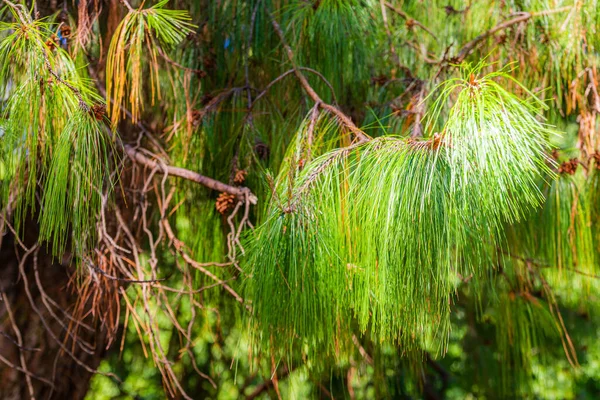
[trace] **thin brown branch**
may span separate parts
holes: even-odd
[[[596,279],[600,279],[600,275],[590,273],[574,268],[570,267],[566,267],[567,270],[574,272],[580,275]]]
[[[29,256],[34,252],[39,250],[39,245],[37,243],[28,250],[19,264],[19,272],[24,285],[26,295],[29,301],[31,307],[40,320],[46,331],[50,336],[67,355],[77,364],[88,372],[92,374],[98,373],[114,379],[120,383],[122,382],[115,374],[108,372],[102,372],[90,367],[79,359],[55,334],[48,324],[41,311],[37,306],[32,296],[27,276],[24,265],[28,256]]]
[[[131,159],[140,164],[152,169],[156,169],[160,172],[192,181],[214,190],[231,194],[243,201],[248,195],[248,201],[252,204],[256,204],[258,200],[256,196],[250,192],[249,188],[241,187],[235,187],[186,169],[163,164],[149,158],[133,147],[129,145],[124,146],[125,151]]]
[[[336,116],[340,121],[344,125],[355,135],[359,142],[364,142],[371,139],[359,128],[353,122],[350,117],[349,117],[336,107],[324,102],[312,87],[295,62],[294,54],[290,46],[288,45],[283,32],[280,26],[272,15],[270,14],[271,22],[284,47],[286,54],[293,67],[296,76],[304,89],[309,96],[315,103],[319,103],[320,107],[325,110]]]
[[[141,280],[122,278],[116,277],[111,275],[107,273],[99,267],[95,265],[90,261],[88,259],[88,264],[91,269],[110,280],[128,283],[155,283],[167,280],[167,278],[147,280]]]
[[[360,354],[369,365],[373,365],[373,360],[372,358],[364,348],[361,344],[358,338],[354,333],[352,336],[352,340],[355,345],[359,351]]]
[[[385,6],[396,13],[406,21],[407,25],[412,26],[418,26],[433,37],[437,41],[438,39],[436,35],[428,28],[424,25],[415,19],[411,17],[402,10],[393,6],[390,2],[385,2]]]
[[[560,8],[538,12],[531,13],[527,12],[523,13],[516,17],[501,23],[489,30],[479,35],[469,42],[464,45],[453,60],[457,63],[461,62],[473,51],[474,51],[481,42],[498,32],[520,23],[525,22],[534,17],[543,16],[566,11],[571,9],[571,6],[568,6]]]
[[[10,306],[8,298],[4,292],[1,292],[2,298],[9,317],[10,322],[15,333],[17,339],[16,343],[19,349],[19,357],[21,366],[25,372],[28,372],[28,370],[23,352],[23,341],[21,333],[15,321],[14,315]],[[31,399],[35,399],[35,394],[31,380],[31,377],[26,373],[25,376],[27,385]]]
[[[260,99],[267,94],[270,88],[283,79],[291,74],[295,73],[297,71],[293,68],[285,72],[280,75],[268,84],[259,94],[254,100],[250,109],[251,110],[254,105]],[[296,67],[300,70],[310,72],[318,76],[330,89],[333,100],[337,103],[337,101],[333,87],[329,81],[319,72],[311,68],[305,67]]]
[[[206,72],[202,70],[193,68],[187,67],[177,62],[169,57],[160,46],[156,45],[155,47],[163,59],[168,63],[176,67],[184,70],[184,71],[196,74],[201,78],[205,77],[206,76]]]
[[[119,0],[121,3],[122,4],[127,8],[129,12],[135,12],[135,10],[130,4],[127,0]]]
[[[44,383],[54,389],[55,387],[53,383],[47,379],[44,378],[40,376],[34,374],[14,364],[7,359],[1,355],[0,356],[0,361],[7,365],[9,367],[13,369],[23,373],[31,377]]]
[[[233,289],[225,282],[209,271],[205,268],[199,263],[194,260],[188,253],[184,251],[182,242],[176,237],[167,219],[162,220],[167,236],[177,251],[181,256],[187,264],[198,270],[204,274],[209,277],[220,285],[228,292],[239,302],[243,304],[244,302],[243,298]]]
[[[316,103],[312,110],[310,122],[307,131],[307,137],[306,158],[309,162],[312,157],[312,148],[314,137],[314,132],[317,120],[319,116],[319,112],[318,108],[320,103]]]

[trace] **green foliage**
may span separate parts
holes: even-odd
[[[180,289],[147,298],[151,285],[130,287],[126,297],[142,318],[129,320],[123,364],[115,355],[101,367],[126,377],[123,387],[98,376],[90,397],[110,387],[110,396],[161,398],[165,366],[171,364],[186,390],[200,397],[239,397],[287,368],[297,368],[280,380],[283,397],[318,397],[324,386],[337,397],[388,398],[415,395],[432,387],[449,398],[517,398],[535,395],[541,398],[570,398],[597,390],[597,281],[600,251],[598,83],[600,7],[597,0],[453,1],[292,0],[138,2],[119,4],[114,15],[97,15],[92,24],[93,39],[79,52],[51,44],[62,19],[81,24],[69,2],[67,14],[34,21],[25,7],[6,7],[0,25],[0,178],[3,208],[14,208],[16,228],[38,212],[40,235],[58,256],[73,248],[80,257],[94,245],[98,211],[106,202],[120,172],[118,139],[89,111],[103,102],[86,70],[106,78],[110,125],[124,130],[124,140],[161,153],[163,160],[233,185],[248,186],[260,201],[248,214],[257,229],[245,231],[241,271],[231,254],[230,229],[244,217],[215,211],[216,191],[162,176],[157,168],[144,194],[123,190],[124,210],[144,200],[143,232],[155,235],[141,243],[140,271],[168,277],[158,284]],[[337,106],[375,139],[357,144],[344,124],[314,104],[290,71],[291,65],[270,19],[278,20],[307,81],[325,102]],[[153,371],[150,361],[135,361],[158,343],[168,349]],[[223,281],[245,294],[244,307],[222,296]],[[220,283],[189,265],[181,254],[181,248],[206,267]],[[165,217],[184,244],[164,241]],[[173,185],[172,209],[161,209],[165,196],[157,192]],[[218,380],[218,389],[189,372],[196,368]],[[138,337],[142,328],[153,329],[153,338]],[[243,183],[233,182],[238,171],[247,173]],[[175,351],[186,334],[185,354]],[[440,366],[452,375],[447,383],[439,372]],[[556,378],[561,384],[545,389],[545,382]]]
[[[315,159],[303,169],[297,166],[294,156],[288,156],[288,166],[281,169],[272,199],[268,218],[249,240],[247,267],[252,279],[249,284],[259,331],[265,340],[262,345],[286,348],[297,338],[313,352],[337,353],[355,321],[362,332],[368,331],[377,342],[392,341],[408,351],[432,346],[435,354],[444,354],[449,334],[451,302],[460,276],[485,277],[498,249],[504,246],[502,224],[521,220],[528,210],[541,206],[543,198],[539,185],[552,176],[546,153],[550,129],[536,119],[540,103],[534,98],[521,100],[503,89],[495,78],[510,78],[504,72],[475,77],[483,65],[467,67],[463,78],[449,81],[442,86],[429,118],[430,127],[441,118],[444,105],[454,98],[441,134],[434,134],[428,142],[385,137],[375,139],[366,144],[331,151]]]
[[[47,179],[42,202],[43,211],[40,216],[40,238],[53,244],[56,255],[65,251],[65,241],[69,234],[79,239],[74,244],[77,254],[83,254],[93,243],[95,236],[94,231],[90,231],[90,222],[94,221],[103,201],[101,189],[111,163],[108,150],[110,139],[105,137],[100,123],[90,114],[82,111],[76,114],[68,121],[55,145],[48,174],[52,179]]]
[[[83,255],[94,242],[96,217],[101,203],[101,190],[106,187],[110,188],[114,180],[111,176],[114,160],[109,159],[108,151],[114,138],[107,134],[104,126],[94,114],[94,107],[100,107],[101,99],[67,52],[57,46],[52,37],[56,24],[31,20],[26,8],[10,8],[17,23],[2,23],[2,31],[7,33],[0,42],[0,80],[4,85],[3,90],[10,91],[10,96],[3,110],[1,159],[6,169],[2,179],[3,201],[8,201],[9,191],[24,193],[15,197],[16,225],[19,229],[30,212],[38,210],[36,196],[39,187],[43,188],[40,212],[40,238],[51,243],[55,255],[60,256],[66,250],[68,236],[79,238],[73,248],[78,256]]]

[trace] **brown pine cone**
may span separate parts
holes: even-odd
[[[232,208],[234,203],[235,197],[234,195],[228,193],[222,192],[218,197],[216,201],[216,208],[219,213],[224,214],[230,209]]]
[[[97,120],[101,121],[106,113],[106,106],[103,104],[96,104],[92,106],[91,111],[94,116]]]
[[[574,175],[577,170],[579,163],[577,158],[574,158],[570,160],[562,163],[559,167],[558,172],[562,174],[563,173]]]
[[[72,31],[70,26],[63,24],[60,29],[61,36],[64,38],[69,38],[71,35]]]
[[[54,34],[53,33],[47,41],[46,40],[46,45],[47,45],[51,52],[55,50],[57,45],[58,39],[56,35]]]
[[[234,181],[234,183],[239,185],[240,184],[244,183],[245,180],[247,175],[247,171],[243,170],[237,170],[235,174]]]

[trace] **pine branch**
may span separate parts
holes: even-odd
[[[462,62],[471,52],[475,50],[480,43],[484,40],[498,32],[508,28],[516,24],[527,21],[534,17],[549,15],[566,11],[571,9],[573,6],[565,6],[557,9],[531,13],[527,12],[523,13],[519,16],[499,24],[487,31],[481,34],[463,46],[453,61],[456,63]]]
[[[127,0],[119,0],[121,4],[122,4],[127,8],[129,12],[135,12],[135,10],[130,4]]]
[[[437,41],[438,39],[437,37],[431,30],[415,19],[410,17],[410,16],[400,9],[395,7],[389,2],[385,2],[385,6],[396,13],[405,20],[407,25],[410,26],[414,25],[419,27],[429,34]]]
[[[293,68],[283,73],[269,83],[256,97],[249,108],[250,111],[257,102],[260,99],[265,96],[272,86],[284,79],[286,77],[293,73],[295,74],[297,69],[315,74],[329,87],[334,103],[337,103],[335,92],[330,82],[319,72],[311,68],[305,67],[296,67],[298,68]]]
[[[296,76],[307,93],[315,103],[319,104],[319,107],[329,112],[334,115],[355,135],[359,142],[365,142],[371,139],[359,128],[354,124],[350,117],[349,117],[336,107],[324,102],[312,87],[297,65],[296,65],[293,52],[290,46],[288,45],[283,32],[280,26],[272,15],[269,13],[272,24],[283,45],[288,58],[292,65]]]
[[[231,186],[214,179],[186,169],[172,166],[152,160],[130,145],[125,145],[124,148],[130,158],[140,164],[152,169],[156,169],[164,174],[176,176],[185,179],[198,183],[216,191],[228,193],[234,195],[243,202],[247,198],[251,204],[257,204],[258,200],[256,196],[246,187],[237,187]]]

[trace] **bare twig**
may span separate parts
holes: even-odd
[[[242,297],[224,281],[219,278],[205,268],[199,263],[194,260],[183,248],[182,242],[176,237],[167,219],[165,219],[161,222],[163,222],[167,236],[178,252],[185,261],[191,266],[196,269],[200,271],[218,283],[228,292],[239,302],[243,304],[244,301]]]
[[[103,276],[110,280],[118,281],[122,282],[131,283],[155,283],[163,281],[165,281],[167,278],[147,280],[139,280],[123,278],[116,277],[111,275],[107,273],[99,267],[95,265],[90,261],[88,259],[88,264],[90,268],[99,273]]]
[[[19,357],[21,366],[25,372],[26,383],[30,394],[31,399],[35,399],[35,394],[31,380],[31,376],[27,373],[28,371],[25,359],[23,352],[23,341],[21,333],[15,321],[13,313],[8,298],[4,292],[2,292],[2,298],[9,317],[10,322],[15,333],[17,339],[16,343],[19,349]]]
[[[306,159],[310,161],[312,157],[312,146],[314,138],[314,130],[319,116],[319,112],[318,108],[320,103],[316,103],[312,110],[310,122],[307,131]]]
[[[462,47],[453,60],[457,63],[461,62],[484,40],[498,32],[508,28],[518,23],[525,22],[534,17],[543,16],[566,11],[571,9],[571,6],[568,6],[555,9],[532,13],[526,12],[522,13],[518,16],[507,21],[501,23],[489,30],[479,35]]]
[[[135,12],[135,10],[130,4],[127,0],[119,0],[128,10],[130,12]]]
[[[283,32],[280,26],[272,15],[270,15],[272,24],[284,47],[287,56],[293,67],[296,76],[304,89],[312,100],[319,104],[321,108],[329,112],[337,117],[343,125],[345,125],[355,136],[359,142],[364,142],[371,139],[360,129],[354,124],[350,117],[349,117],[336,107],[324,102],[312,87],[295,62],[293,52],[290,46],[288,45]]]
[[[39,318],[46,331],[64,352],[69,355],[72,360],[91,374],[99,373],[112,378],[119,382],[122,382],[115,374],[111,373],[102,372],[90,367],[79,359],[55,334],[48,324],[41,311],[37,306],[32,296],[29,285],[29,281],[26,274],[24,265],[28,256],[34,252],[39,250],[39,245],[35,243],[27,252],[19,264],[19,271],[24,284],[25,291],[31,307]]]
[[[412,25],[420,27],[422,29],[429,34],[437,41],[438,39],[437,37],[431,30],[421,23],[413,18],[412,18],[402,10],[393,6],[390,2],[385,2],[385,6],[396,13],[406,21],[407,25],[413,26]]]
[[[263,382],[257,386],[253,392],[246,396],[246,400],[250,400],[254,399],[258,397],[266,391],[270,389],[274,384],[273,379],[268,379]],[[294,368],[289,369],[285,367],[284,371],[280,373],[278,378],[280,379],[284,378],[294,371]]]
[[[155,46],[158,52],[165,61],[170,64],[176,67],[184,70],[184,71],[196,74],[201,78],[205,77],[206,76],[206,72],[202,70],[193,68],[187,67],[175,61],[169,57],[159,45]]]
[[[293,68],[285,72],[280,75],[268,84],[258,96],[254,100],[250,109],[254,106],[255,103],[265,95],[266,95],[270,88],[283,79],[293,73],[295,73],[295,69]],[[305,67],[296,67],[302,71],[306,71],[314,74],[318,76],[329,88],[334,102],[337,103],[337,101],[333,87],[329,81],[319,72],[311,68]]]

